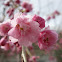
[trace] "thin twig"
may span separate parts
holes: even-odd
[[[27,62],[25,51],[25,49],[23,45],[22,47],[22,56],[24,60],[24,62]]]

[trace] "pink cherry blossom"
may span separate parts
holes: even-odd
[[[30,12],[32,9],[32,5],[27,2],[23,2],[22,5],[22,7],[26,9],[26,12]]]
[[[32,18],[28,17],[30,16],[24,15],[19,15],[18,17],[12,20],[13,21],[15,21],[15,24],[11,23],[16,26],[12,26],[14,27],[8,32],[9,35],[17,39],[18,39],[19,44],[22,46],[22,45],[27,46],[31,45],[32,43],[37,41],[39,36],[39,34],[41,31],[40,26],[39,28],[39,23],[35,21],[32,21]]]
[[[47,50],[51,50],[56,43],[58,39],[58,34],[53,30],[46,29],[40,33],[39,41],[38,42],[40,50],[41,49]]]
[[[44,28],[45,26],[45,20],[41,17],[37,15],[34,15],[32,19],[34,21],[38,22],[40,24],[40,28]]]
[[[8,32],[11,28],[11,24],[8,22],[2,22],[4,23],[0,23],[0,35],[2,36],[7,35]]]

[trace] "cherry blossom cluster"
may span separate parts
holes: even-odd
[[[37,45],[40,49],[41,51],[43,50],[52,52],[49,50],[55,49],[56,51],[56,48],[54,48],[55,44],[57,48],[59,46],[56,44],[58,39],[58,35],[55,31],[50,29],[49,27],[45,27],[45,20],[41,17],[37,15],[27,15],[27,13],[32,11],[33,7],[32,9],[32,4],[28,3],[29,2],[24,2],[21,0],[4,0],[4,3],[3,3],[5,7],[4,9],[6,13],[3,14],[6,14],[6,15],[4,15],[5,18],[7,14],[8,14],[8,15],[10,19],[8,19],[5,21],[1,23],[0,24],[0,37],[1,35],[0,44],[0,49],[2,49],[6,51],[10,51],[10,54],[8,55],[14,54],[16,52],[17,54],[21,54],[19,53],[22,52],[23,48],[22,50],[23,45],[25,47],[25,51],[27,54],[26,53],[27,61],[29,62],[33,62],[31,61],[36,62],[38,62],[35,60],[39,58],[40,57],[35,55],[35,54],[30,54],[34,52],[35,53],[34,50],[33,45],[31,44],[33,44]],[[61,14],[57,11],[55,11],[51,16],[50,18],[50,16],[46,19],[49,20],[52,18],[55,18],[55,16]],[[15,12],[21,12],[19,13],[18,13],[14,15]],[[22,60],[24,60],[23,58],[25,57],[23,57]]]
[[[9,20],[2,23],[0,23],[0,35],[3,36],[5,36],[1,39],[0,44],[0,45],[4,46],[7,42],[18,43],[22,48],[22,46],[26,46],[27,47],[32,45],[32,43],[38,43],[39,48],[42,49],[47,49],[45,50],[52,48],[55,43],[56,43],[58,39],[58,35],[54,30],[50,30],[47,26],[47,28],[45,28],[45,20],[39,16],[37,15],[32,16],[24,14],[19,15],[21,14],[15,14],[14,19],[13,20]]]
[[[2,49],[9,50],[10,48],[11,51],[15,51],[15,49],[18,51],[16,52],[20,52],[21,51],[23,46],[26,47],[30,48],[31,45],[31,48],[33,43],[39,46],[40,50],[46,50],[47,51],[52,49],[56,43],[58,39],[58,35],[54,30],[50,30],[50,28],[49,27],[45,27],[45,20],[41,17],[37,15],[32,15],[34,16],[30,15],[17,13],[17,14],[14,15],[14,19],[10,20],[10,19],[1,23],[0,24],[0,36],[2,36],[1,40],[0,41],[0,45],[1,49],[3,45],[4,48]],[[32,59],[31,57],[30,61],[33,60],[35,61],[33,62],[37,61],[34,59],[39,58],[34,56],[33,58],[31,55]],[[17,49],[15,48],[17,47]]]

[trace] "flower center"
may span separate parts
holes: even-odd
[[[19,28],[22,30],[23,30],[23,28]]]
[[[48,43],[48,38],[44,39],[43,41]]]

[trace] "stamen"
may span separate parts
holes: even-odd
[[[23,30],[23,28],[19,28],[22,30]]]

